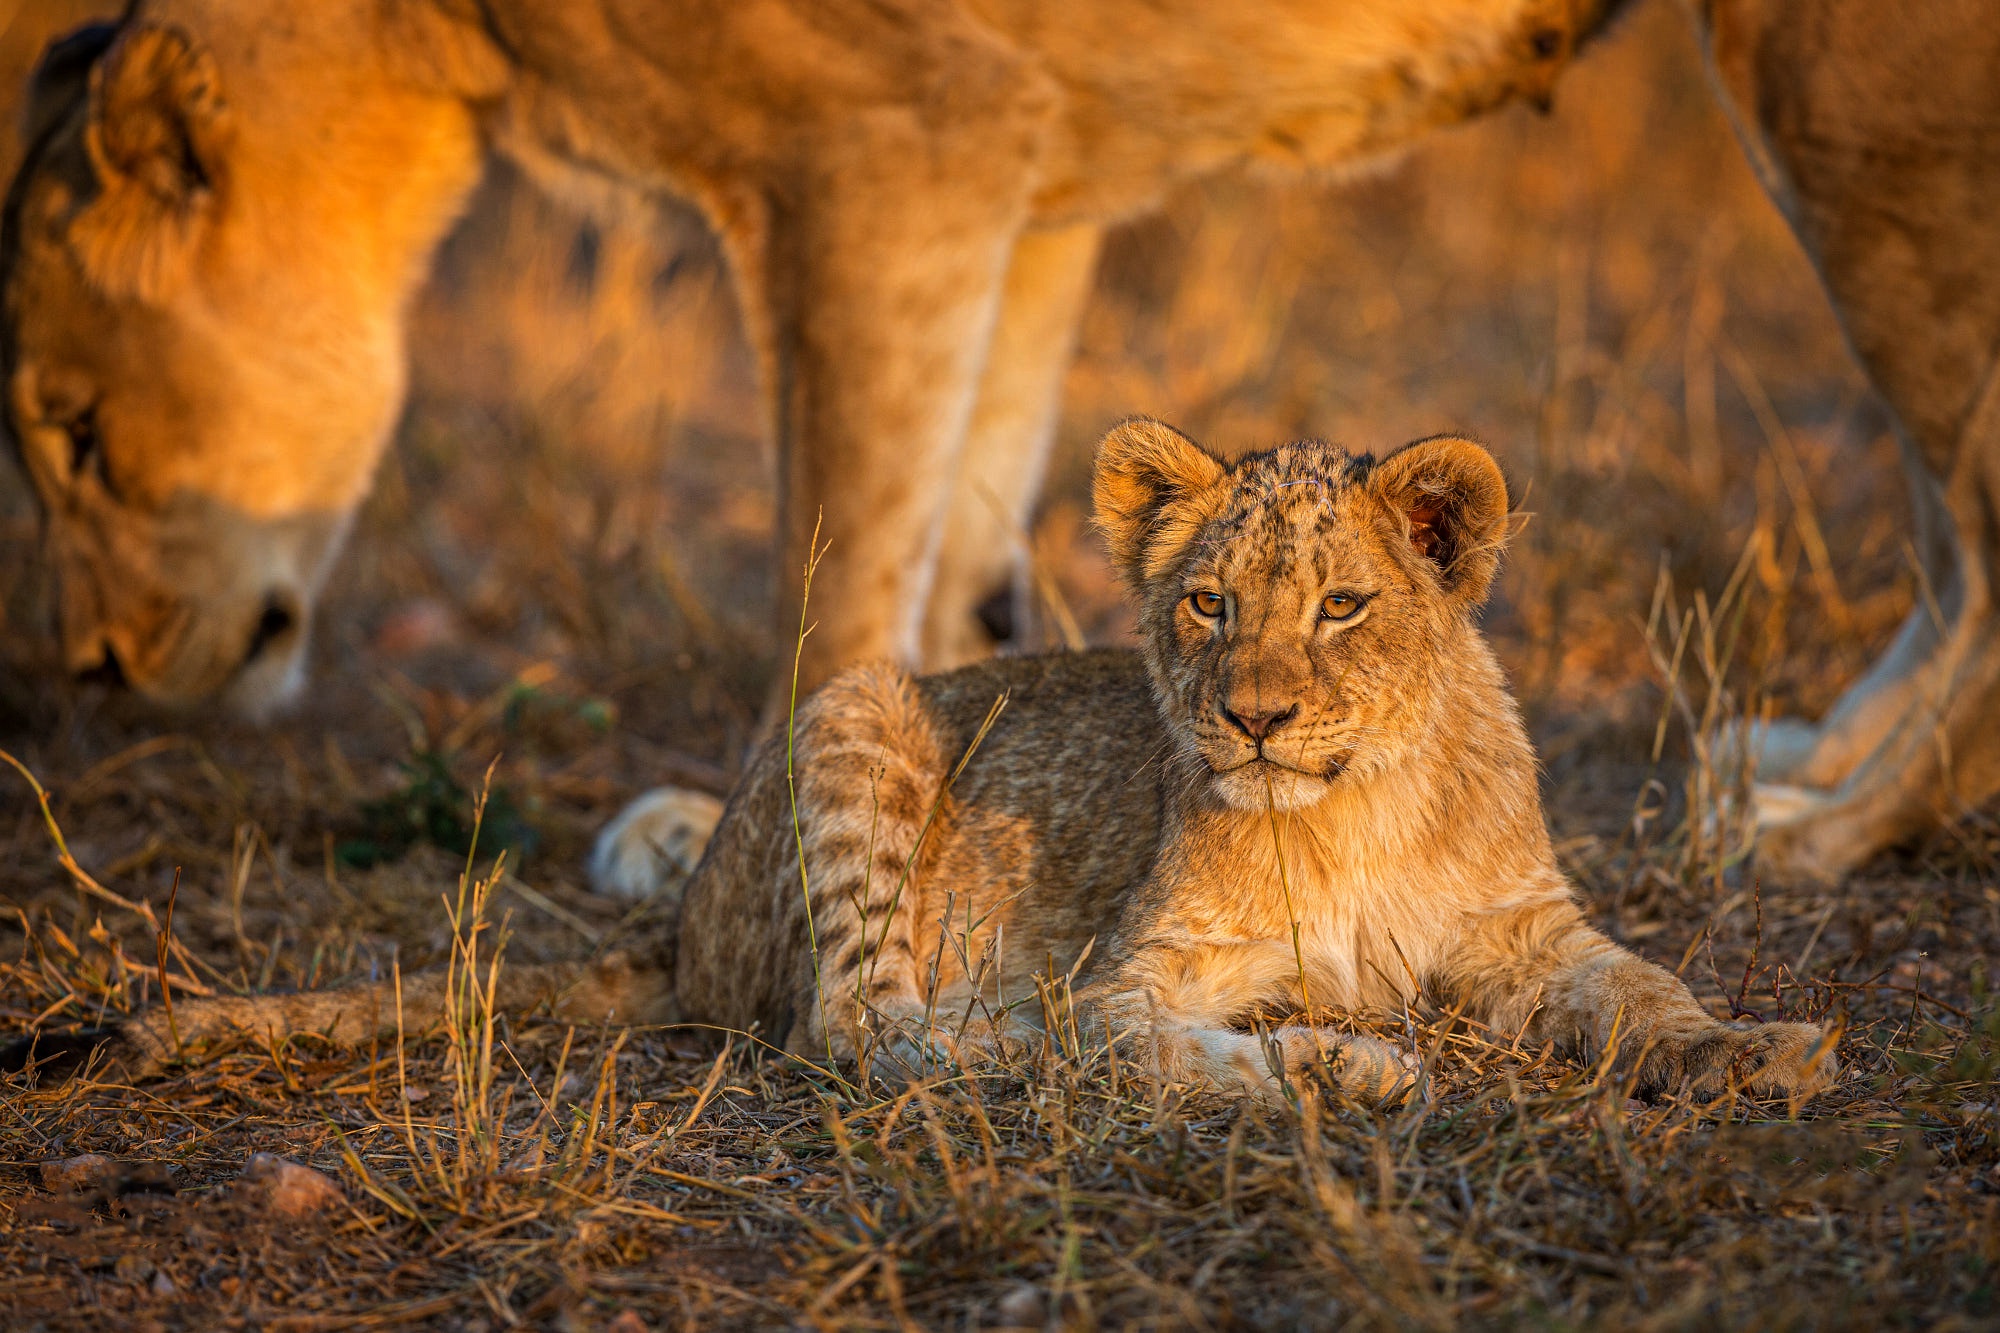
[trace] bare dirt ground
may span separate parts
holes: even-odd
[[[1820,1015],[1845,1025],[1840,1087],[1814,1104],[1629,1102],[1616,1082],[1479,1029],[1413,1014],[1404,1033],[1430,1059],[1431,1098],[1392,1112],[1317,1100],[1281,1112],[1159,1092],[1065,1053],[916,1090],[843,1087],[698,1032],[578,1030],[469,1005],[446,1030],[356,1049],[245,1043],[152,1083],[13,1081],[0,1088],[0,1294],[10,1328],[1017,1326],[1989,1327],[2000,1321],[2000,1011],[1988,988],[2000,937],[2000,827],[1989,810],[1826,891],[1759,884],[1707,748],[1730,717],[1822,710],[1883,643],[1915,596],[1892,442],[1803,257],[1754,187],[1708,98],[1680,12],[1653,2],[1585,58],[1547,120],[1517,110],[1436,141],[1397,168],[1339,185],[1221,180],[1113,239],[1086,323],[1035,553],[1051,589],[1039,632],[1119,642],[1126,625],[1084,508],[1088,443],[1119,415],[1152,412],[1225,449],[1313,433],[1370,448],[1457,428],[1493,443],[1527,517],[1486,620],[1534,724],[1561,850],[1602,926],[1686,975],[1719,1012]],[[770,469],[724,275],[697,227],[582,226],[496,172],[418,309],[416,398],[334,583],[302,707],[271,727],[147,713],[125,698],[54,682],[46,579],[20,478],[0,466],[0,745],[39,779],[83,882],[66,867],[26,780],[0,767],[0,1036],[78,1025],[176,994],[298,987],[476,956],[579,958],[621,926],[580,873],[589,838],[626,798],[665,780],[725,792],[785,646],[771,631]],[[238,1175],[253,1152],[278,1152],[337,1179],[341,1201],[296,1212]],[[0,31],[4,72],[77,6],[32,4]],[[489,928],[453,927],[477,790],[494,765],[471,886]],[[75,1189],[40,1168],[90,1152],[112,1160]],[[178,877],[167,959],[156,934]]]

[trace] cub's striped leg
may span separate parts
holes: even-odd
[[[844,672],[816,695],[797,732],[794,768],[805,870],[803,891],[793,859],[790,892],[807,893],[818,954],[817,992],[794,1001],[793,1050],[825,1053],[829,1032],[836,1057],[888,1054],[908,1063],[927,1044],[925,974],[919,943],[935,913],[924,877],[949,814],[940,799],[950,769],[935,726],[908,674],[890,665],[875,665]]]

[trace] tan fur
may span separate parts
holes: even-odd
[[[940,1050],[974,1054],[1043,1017],[1042,988],[1079,973],[1075,999],[1086,1026],[1119,1042],[1129,1063],[1169,1081],[1267,1093],[1322,1066],[1358,1095],[1391,1095],[1406,1083],[1408,1054],[1314,1017],[1429,1003],[1590,1056],[1612,1055],[1640,1090],[1713,1089],[1735,1079],[1770,1092],[1813,1093],[1835,1075],[1831,1040],[1815,1025],[1720,1023],[1671,974],[1615,945],[1585,922],[1548,842],[1530,745],[1496,662],[1472,621],[1496,569],[1508,499],[1498,467],[1479,445],[1450,437],[1417,442],[1379,461],[1308,441],[1225,465],[1166,426],[1134,420],[1109,434],[1098,458],[1097,517],[1139,604],[1143,649],[1008,659],[917,679],[888,664],[849,669],[808,699],[788,732],[761,745],[680,900],[667,894],[661,941],[564,979],[560,968],[514,971],[504,1002],[556,1002],[563,1014],[757,1029],[808,1058],[884,1058],[919,1068]],[[183,1004],[183,1029],[207,1038],[236,1027],[360,1036],[389,1004],[380,985],[315,996]],[[659,866],[646,798],[612,827],[599,855],[633,866]],[[163,1014],[127,1023],[116,1053],[129,1069],[153,1068],[166,1052]],[[433,1022],[443,999],[434,974],[405,985],[405,1023]]]
[[[79,671],[110,662],[150,697],[183,702],[221,692],[255,712],[297,689],[313,602],[398,412],[403,386],[401,311],[492,147],[579,200],[684,193],[702,206],[727,247],[762,363],[781,461],[780,571],[800,569],[815,526],[832,545],[818,587],[846,612],[806,643],[806,683],[870,657],[952,666],[992,646],[976,607],[1018,605],[1023,565],[1014,537],[1032,501],[1099,232],[1194,176],[1245,163],[1304,169],[1353,163],[1517,95],[1541,100],[1604,0],[1291,0],[1255,5],[1127,0],[651,0],[141,0],[110,44],[74,43],[44,64],[26,121],[35,140],[13,192],[4,253],[4,410],[45,510],[68,659]],[[1889,7],[1869,0],[1689,0],[1751,160],[1818,263],[1858,352],[1901,421],[1929,589],[1889,652],[1817,727],[1787,720],[1754,738],[1766,869],[1835,877],[1896,840],[1958,816],[2000,791],[2000,534],[2000,182],[1995,23],[1976,0]]]
[[[1333,168],[1522,95],[1543,99],[1603,0],[1289,0],[1245,9],[1190,0],[810,0],[140,0],[115,33],[55,50],[40,73],[28,120],[36,137],[15,188],[5,262],[5,407],[46,512],[69,661],[80,670],[110,662],[149,697],[182,702],[222,692],[255,711],[296,689],[309,619],[336,545],[381,453],[403,395],[402,310],[493,148],[573,198],[630,202],[668,191],[698,202],[725,243],[765,374],[782,484],[780,570],[797,571],[815,525],[829,546],[818,587],[848,612],[806,645],[808,685],[859,659],[959,663],[991,649],[974,608],[1020,592],[1017,533],[1031,505],[1100,231],[1194,176],[1246,162]]]
[[[1325,1060],[1358,1093],[1393,1089],[1404,1059],[1378,1041],[1300,1024],[1253,1034],[1256,1014],[1391,1008],[1423,999],[1593,1055],[1615,1047],[1640,1088],[1714,1087],[1733,1075],[1768,1091],[1813,1092],[1834,1073],[1830,1045],[1812,1025],[1735,1026],[1714,1020],[1672,975],[1616,946],[1583,921],[1544,830],[1531,751],[1494,659],[1471,621],[1496,568],[1507,495],[1493,460],[1467,440],[1423,440],[1378,463],[1308,442],[1225,466],[1167,427],[1140,420],[1112,432],[1099,453],[1098,518],[1140,603],[1144,651],[1022,659],[914,681],[890,667],[850,671],[817,694],[799,720],[793,755],[806,874],[798,869],[781,742],[766,745],[728,809],[686,896],[675,972],[683,1019],[786,1033],[793,1050],[845,1055],[989,1041],[997,1012],[1084,961],[1079,1000],[1088,1021],[1126,1041],[1129,1058],[1173,1081],[1271,1089],[1274,1063],[1290,1078]],[[1347,622],[1319,619],[1323,597],[1344,590],[1367,599]],[[1227,612],[1206,620],[1189,603],[1201,591],[1223,594]],[[1005,703],[983,741],[973,742],[997,701]]]

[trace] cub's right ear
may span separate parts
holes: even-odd
[[[1226,466],[1192,440],[1162,422],[1134,417],[1113,428],[1098,444],[1093,495],[1096,522],[1106,536],[1117,572],[1136,590],[1157,573],[1192,537],[1201,519],[1197,508],[1187,502],[1224,478]]]

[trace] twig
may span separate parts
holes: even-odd
[[[166,964],[172,936],[172,924],[182,872],[180,866],[176,866],[165,914],[164,926],[156,936],[156,965],[164,1007],[175,1057],[179,1059],[182,1049],[176,1022]]]

